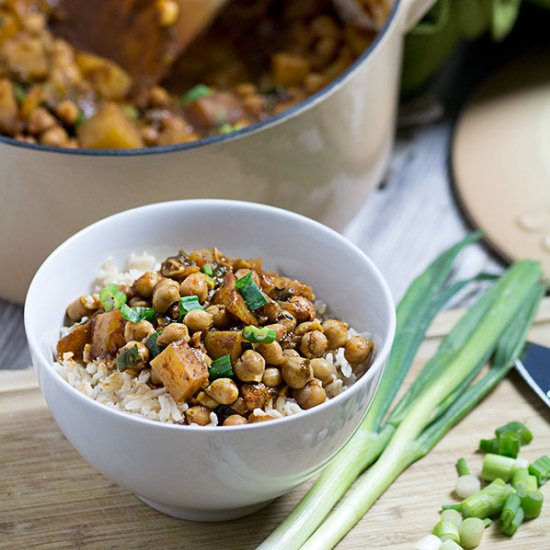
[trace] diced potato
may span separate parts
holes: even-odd
[[[239,331],[208,331],[204,337],[204,344],[209,356],[214,360],[228,354],[230,355],[232,364],[234,364],[239,358],[242,352],[242,333]]]
[[[49,65],[43,41],[37,38],[29,38],[25,36],[20,38],[7,41],[3,47],[3,56],[10,71],[20,75],[25,80],[36,80],[45,78],[48,75]]]
[[[94,359],[100,357],[115,356],[117,352],[126,342],[124,335],[124,331],[126,322],[119,309],[110,312],[99,314],[92,321],[91,357]]]
[[[158,143],[156,144],[163,146],[176,144],[185,143],[199,139],[199,136],[185,129],[175,128],[167,128],[160,133],[158,139]]]
[[[17,133],[18,121],[18,106],[13,91],[12,83],[9,80],[3,79],[0,82],[0,132],[10,135]]]
[[[223,284],[218,290],[214,298],[214,303],[225,305],[228,312],[238,318],[246,324],[257,326],[258,322],[255,316],[248,308],[245,301],[235,286],[236,279],[234,274],[230,272],[225,277]]]
[[[143,147],[143,142],[136,126],[124,113],[118,105],[111,103],[107,103],[94,116],[81,123],[77,128],[77,135],[80,146],[84,148],[97,149],[109,149],[138,148]]]
[[[78,52],[75,57],[76,64],[82,72],[83,76],[91,82],[100,95],[107,99],[118,100],[124,98],[128,92],[132,84],[132,80],[130,76],[127,72],[114,62],[98,56],[83,52]]]
[[[227,123],[232,124],[237,122],[246,117],[246,114],[239,99],[231,93],[225,92],[218,92],[209,96],[201,98],[191,103],[188,108],[189,117],[202,126],[211,127],[220,126]]]
[[[0,13],[0,44],[4,43],[18,32],[20,26],[15,17],[11,14],[5,10],[1,10]]]
[[[84,324],[77,325],[67,334],[58,341],[57,348],[57,354],[60,361],[63,357],[64,353],[72,352],[75,359],[81,360],[83,357],[84,346],[89,343],[91,339],[91,321],[89,321]]]
[[[153,374],[159,378],[175,401],[179,402],[187,400],[197,392],[208,384],[208,368],[202,359],[202,353],[198,350],[192,348],[186,343],[182,341],[178,341],[171,344],[150,362]]]
[[[275,53],[272,57],[272,70],[276,83],[283,86],[300,86],[311,69],[310,62],[305,58],[297,55],[281,52]]]

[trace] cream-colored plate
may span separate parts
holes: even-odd
[[[550,71],[550,51],[519,58],[511,62],[490,77],[463,112],[457,125],[452,150],[452,167],[457,196],[472,223],[484,231],[487,242],[507,260],[536,259],[541,261],[546,274],[550,276]]]

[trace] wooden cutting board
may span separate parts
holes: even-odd
[[[200,524],[173,519],[156,512],[103,476],[83,460],[62,435],[49,413],[41,396],[32,369],[22,371],[0,371],[0,548],[16,549],[39,548],[114,548],[253,549],[285,517],[306,489],[306,485],[281,498],[265,509],[247,518],[224,523]],[[465,456],[475,470],[481,466],[481,457],[474,452],[479,438],[490,437],[495,428],[509,421],[518,420],[525,422],[534,433],[534,440],[521,455],[531,460],[544,453],[550,454],[550,412],[516,373],[512,373],[476,410],[465,419],[424,459],[415,464],[404,473],[338,547],[343,549],[394,550],[409,550],[415,541],[428,533],[436,522],[440,505],[452,501],[451,492],[456,478],[454,463],[458,457]],[[543,488],[546,503],[541,517],[524,525],[511,540],[500,536],[495,525],[489,529],[480,548],[484,550],[542,550],[550,548],[550,483]],[[413,367],[413,375],[434,352],[442,336],[446,334],[460,316],[460,310],[442,313],[435,321]],[[550,345],[550,300],[546,299],[542,306],[530,337],[532,341]]]

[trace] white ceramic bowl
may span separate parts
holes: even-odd
[[[41,389],[52,413],[62,431],[83,457],[108,477],[131,491],[158,510],[180,518],[209,521],[235,518],[252,512],[313,476],[346,442],[358,426],[374,394],[394,337],[395,317],[391,295],[381,273],[360,250],[331,229],[296,214],[258,204],[217,200],[194,200],[155,204],[124,212],[105,219],[79,232],[54,251],[37,272],[29,290],[25,307],[25,325],[30,348]],[[327,300],[335,315],[348,321],[356,330],[373,332],[377,342],[376,356],[370,370],[350,388],[329,402],[294,416],[264,423],[233,427],[207,428],[164,424],[117,411],[86,397],[60,377],[52,368],[52,350],[57,340],[67,304],[76,296],[88,292],[101,264],[111,255],[122,268],[129,252],[147,250],[161,258],[178,250],[215,246],[231,255],[263,258],[266,266],[311,283],[319,298]]]

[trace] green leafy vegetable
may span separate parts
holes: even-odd
[[[229,377],[234,374],[231,363],[231,359],[229,353],[213,361],[209,370],[209,376],[211,380],[218,378]]]
[[[145,320],[152,322],[156,314],[155,310],[151,308],[141,307],[130,307],[126,304],[122,304],[121,308],[121,313],[124,318],[131,322],[136,323]]]
[[[198,309],[204,310],[204,307],[200,304],[198,296],[193,295],[191,296],[187,296],[180,298],[178,304],[179,312],[179,316],[178,321],[182,321],[186,314],[193,310]]]
[[[236,281],[235,286],[244,299],[250,311],[255,311],[268,303],[268,302],[265,296],[253,279],[252,272],[248,272],[246,275]]]
[[[99,300],[106,313],[119,308],[126,303],[127,299],[126,294],[119,289],[119,285],[115,284],[110,284],[105,287],[100,291],[99,296]]]
[[[274,329],[267,327],[263,327],[261,328],[249,325],[242,329],[242,335],[244,339],[248,341],[253,343],[257,343],[270,344],[276,340],[276,332]]]
[[[141,362],[141,357],[140,357],[137,344],[126,350],[119,355],[116,360],[118,370],[122,372],[132,368]]]

